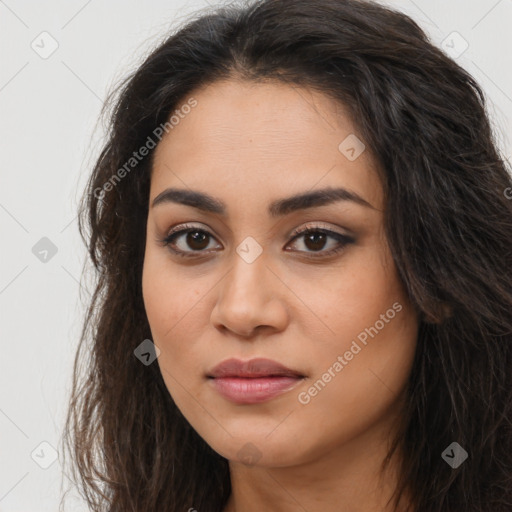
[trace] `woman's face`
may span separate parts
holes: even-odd
[[[367,448],[386,432],[399,413],[416,346],[418,320],[398,278],[383,229],[383,191],[369,155],[341,107],[320,93],[280,83],[217,82],[191,95],[198,104],[183,111],[156,149],[151,185],[143,277],[144,302],[154,342],[161,352],[157,360],[170,395],[192,426],[214,450],[230,460],[271,467],[288,466],[311,461],[363,440]],[[232,358],[245,362],[257,358],[269,359],[291,370],[282,372],[271,366],[249,364],[245,370],[231,366],[212,379],[216,365]],[[159,241],[185,228],[166,245]],[[195,196],[173,194],[170,189]],[[326,189],[339,191],[328,196]]]

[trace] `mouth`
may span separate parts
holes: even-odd
[[[305,375],[295,370],[290,369],[279,363],[268,359],[259,358],[246,361],[235,359],[229,359],[214,367],[206,376],[215,390],[225,398],[232,402],[239,404],[254,404],[267,401],[295,387],[305,379]]]

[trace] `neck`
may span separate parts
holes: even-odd
[[[269,467],[249,466],[230,461],[230,468],[232,493],[223,512],[259,512],[263,510],[271,510],[275,512],[294,512],[298,510],[321,510],[325,512],[338,512],[343,509],[353,512],[395,512],[392,496],[397,484],[401,454],[400,449],[396,451],[383,472],[382,463],[386,456],[390,445],[389,425],[375,425],[354,439],[338,447],[326,446],[316,457],[306,456],[296,465],[284,467]],[[411,510],[404,506],[400,511]]]

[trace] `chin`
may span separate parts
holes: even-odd
[[[236,435],[230,436],[223,431],[221,437],[212,437],[212,430],[208,431],[210,435],[202,436],[212,449],[231,462],[243,464],[248,466],[267,467],[285,467],[299,464],[308,458],[308,450],[303,441],[297,441],[297,437],[285,431],[278,432],[280,426],[276,429],[276,422],[267,422],[264,429],[257,429],[248,425],[243,431],[243,435]]]

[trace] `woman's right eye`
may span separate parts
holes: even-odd
[[[167,235],[161,242],[163,245],[168,247],[171,252],[180,256],[187,257],[194,257],[202,255],[201,253],[211,251],[205,251],[208,247],[210,239],[215,238],[209,232],[201,228],[193,227],[194,226],[183,229],[176,230]],[[191,248],[192,250],[187,250],[187,247]]]

